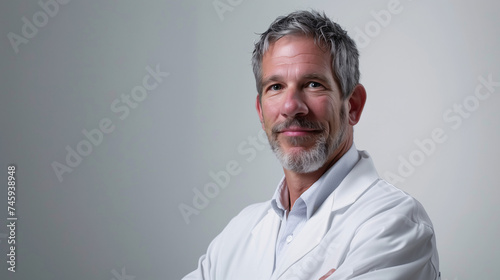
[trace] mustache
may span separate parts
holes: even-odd
[[[294,118],[292,119],[288,119],[284,121],[281,123],[275,125],[272,129],[272,134],[276,134],[280,132],[293,126],[294,127],[298,127],[306,129],[320,130],[324,130],[324,129],[323,125],[319,122],[313,121],[308,120],[304,118]]]

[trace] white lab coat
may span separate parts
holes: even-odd
[[[431,222],[420,203],[409,195],[380,179],[368,154],[361,150],[359,161],[342,182],[306,223],[283,256],[283,261],[277,264],[273,273],[275,246],[281,221],[269,202],[251,205],[238,214],[211,243],[206,254],[200,258],[198,268],[182,280],[286,280],[318,280],[332,269],[337,269],[327,280],[353,279],[384,280],[432,280],[439,279],[439,265],[434,233]]]

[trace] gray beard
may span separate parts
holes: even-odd
[[[324,134],[317,136],[294,137],[289,140],[292,145],[297,146],[301,143],[307,142],[312,137],[318,137],[314,146],[308,150],[297,153],[290,153],[286,154],[281,147],[280,143],[275,132],[292,124],[298,124],[302,127],[313,128],[321,128],[323,132],[325,129],[321,124],[304,120],[294,119],[281,124],[274,128],[272,134],[269,138],[269,142],[273,151],[283,167],[288,170],[298,173],[308,173],[313,172],[324,166],[330,155],[339,148],[345,138],[345,134],[347,133],[347,124],[345,120],[346,116],[344,108],[343,106],[340,113],[340,127],[334,136]]]

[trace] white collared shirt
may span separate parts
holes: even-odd
[[[359,159],[359,155],[353,142],[350,149],[308,189],[296,200],[291,211],[289,211],[289,193],[286,184],[285,178],[283,177],[276,190],[271,201],[271,205],[280,218],[281,222],[275,250],[275,263],[274,267],[276,267],[283,255],[300,231],[307,221],[316,211],[325,200],[337,187],[352,169]]]

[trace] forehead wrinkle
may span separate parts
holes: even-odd
[[[278,80],[284,76],[289,76],[292,72],[296,78],[318,78],[324,80],[326,79],[324,72],[329,72],[330,70],[329,66],[324,63],[319,64],[315,62],[290,62],[285,61],[281,62],[274,63],[275,66],[282,66],[277,69],[275,68],[272,74],[269,78],[265,77],[264,78],[265,81],[272,80]],[[313,69],[309,70],[299,66],[302,66],[306,64],[307,65],[315,65],[313,66],[320,65],[324,70],[318,72],[318,69]],[[300,67],[295,67],[296,64]]]
[[[296,68],[296,70],[300,70],[301,66],[307,65],[310,66],[318,66],[324,69],[322,71],[331,71],[331,66],[328,60],[323,59],[322,55],[311,53],[299,53],[292,56],[274,56],[273,57],[271,53],[267,58],[268,64],[271,64],[275,66],[282,66],[290,68]],[[263,65],[263,73],[265,71],[266,65]]]
[[[298,56],[305,55],[320,56],[320,55],[313,53],[303,52],[299,52],[301,53],[298,53],[294,55],[281,55],[269,57],[272,59],[285,58],[294,58]]]
[[[279,63],[279,61],[288,60],[292,59],[293,61],[289,62],[290,64],[293,63],[311,63],[310,61],[315,59],[316,58],[321,58],[321,55],[320,55],[313,53],[304,53],[300,52],[302,53],[297,53],[293,55],[272,55],[275,53],[268,53],[270,54],[264,56],[264,58],[266,58],[269,60],[274,61],[278,60]]]
[[[317,63],[309,62],[278,62],[273,65],[287,65],[292,66],[296,64],[303,64],[314,65],[318,65]],[[324,66],[326,65],[321,65]]]
[[[329,60],[322,59],[321,55],[309,53],[299,53],[292,56],[272,56],[265,58],[270,64],[275,65],[285,65],[302,64],[315,65],[319,65],[323,67],[330,68]],[[264,67],[267,65],[263,65],[263,69]]]

